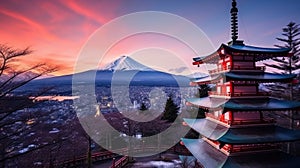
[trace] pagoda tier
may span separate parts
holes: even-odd
[[[202,108],[212,110],[216,110],[221,109],[222,113],[226,113],[228,111],[235,111],[239,112],[246,111],[278,111],[291,110],[295,110],[300,109],[300,102],[284,100],[281,100],[273,98],[246,98],[242,96],[242,97],[238,99],[231,99],[210,97],[198,98],[187,98],[187,104],[190,105],[194,105],[200,108]]]
[[[282,83],[288,82],[292,82],[293,80],[296,76],[295,74],[278,74],[263,72],[246,72],[248,73],[242,72],[224,72],[226,73],[207,76],[201,78],[191,79],[191,85],[197,85],[215,83],[219,83],[221,79],[223,83],[227,81],[236,81],[249,82],[254,81],[251,83],[260,83],[279,82],[284,82]],[[239,84],[242,82],[237,82],[235,83]]]
[[[269,59],[276,57],[289,57],[293,55],[289,53],[290,49],[288,48],[266,48],[250,46],[244,45],[242,41],[239,41],[241,42],[231,45],[222,44],[217,50],[217,51],[211,54],[206,56],[193,58],[194,62],[193,61],[193,65],[199,65],[204,63],[209,64],[216,64],[223,60],[228,65],[230,65],[229,69],[242,69],[242,66],[237,62],[250,62],[254,63],[258,61],[261,61]],[[236,65],[233,64],[235,61]],[[227,67],[226,69],[228,69],[228,66]]]
[[[192,128],[198,132],[203,136],[211,140],[216,141],[220,144],[219,147],[220,149],[226,145],[224,144],[231,145],[259,144],[278,143],[296,141],[300,140],[300,131],[296,131],[274,125],[259,125],[232,127],[228,127],[220,123],[215,122],[209,119],[184,119],[185,122]]]
[[[220,150],[216,148],[208,141],[204,139],[191,139],[181,138],[184,144],[197,160],[199,162],[206,168],[212,168],[221,167],[225,168],[240,167],[263,168],[267,167],[278,168],[286,167],[291,168],[299,168],[299,157],[292,156],[280,151],[274,150],[269,150],[257,152],[251,152],[253,153],[247,152],[241,153],[238,155],[231,155],[229,156],[225,154]],[[272,146],[277,147],[273,143],[268,145]],[[234,149],[238,151],[238,148]],[[259,145],[254,145],[257,146]]]
[[[271,119],[264,117],[264,113],[275,111],[300,110],[300,102],[291,101],[285,100],[281,100],[273,98],[265,97],[267,98],[252,98],[241,95],[240,98],[229,98],[221,97],[223,98],[215,97],[193,98],[187,98],[187,105],[194,106],[201,108],[207,111],[205,117],[210,118],[227,125],[241,125],[274,123],[275,121]]]

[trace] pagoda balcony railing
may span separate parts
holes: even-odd
[[[209,74],[213,74],[223,72],[231,69],[229,68],[225,68],[227,67],[223,68],[220,69],[218,68],[219,69],[208,70]]]
[[[228,149],[231,151],[229,151],[230,153],[247,152],[261,150],[272,150],[280,148],[280,144],[277,144],[269,143],[267,144],[259,144],[243,145],[233,145],[232,149]]]
[[[275,120],[273,119],[269,119],[263,118],[265,119],[253,119],[237,120],[229,120],[227,121],[228,125],[243,125],[258,124],[271,124],[275,123]]]
[[[270,118],[256,119],[251,119],[237,120],[233,120],[221,119],[220,116],[216,116],[211,113],[206,113],[206,117],[208,117],[219,121],[225,124],[230,125],[238,126],[245,125],[250,125],[254,124],[252,125],[263,124],[274,124],[276,121],[275,120]]]
[[[239,67],[233,67],[232,70],[254,70],[265,71],[266,67],[264,66],[259,66],[248,68],[250,67],[243,67],[237,66]]]
[[[270,96],[270,94],[266,92],[233,92],[235,93],[227,92],[228,93],[222,92],[220,93],[216,91],[210,91],[208,92],[209,96],[221,96],[236,97],[241,97],[254,96],[254,97],[258,96],[261,97],[259,96],[263,97]]]
[[[250,70],[255,71],[265,71],[266,67],[264,66],[247,67],[242,67],[238,66],[236,67],[226,66],[228,67],[219,68],[211,70],[208,70],[209,74],[212,74],[224,72],[230,70],[243,70],[252,71]]]

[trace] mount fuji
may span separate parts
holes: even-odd
[[[130,86],[176,86],[174,87],[183,86],[189,86],[189,77],[184,76],[180,75],[176,75],[164,72],[158,71],[146,66],[127,56],[121,56],[108,65],[104,68],[97,70],[91,70],[79,73],[61,76],[47,78],[35,80],[24,86],[22,89],[33,89],[37,86],[53,86],[56,88],[67,88],[61,90],[71,90],[72,84],[74,78],[79,79],[74,83],[81,84],[90,84],[95,83],[96,86],[106,86],[110,87],[112,83],[115,85],[119,85],[128,84],[128,80],[130,80],[129,83]]]

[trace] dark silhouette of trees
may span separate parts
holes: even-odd
[[[283,44],[279,45],[275,45],[276,47],[283,48],[291,48],[291,52],[294,55],[288,58],[272,58],[272,60],[276,63],[263,63],[268,67],[273,68],[281,73],[286,74],[295,74],[298,69],[299,71],[300,65],[300,36],[299,38],[300,33],[300,29],[299,25],[293,22],[290,22],[287,26],[282,29],[282,36],[284,37],[277,38],[275,38]],[[268,89],[270,89],[274,95],[278,96],[279,95],[283,95],[283,98],[288,99],[295,99],[294,95],[298,95],[292,92],[296,91],[296,87],[289,84],[276,83],[273,85],[268,85]]]
[[[148,109],[147,108],[145,104],[145,103],[142,102],[140,108],[139,109],[140,111],[144,111]]]
[[[33,51],[28,48],[22,49],[15,49],[6,45],[0,45],[0,75],[1,79],[0,84],[0,98],[7,96],[10,93],[16,89],[39,77],[55,71],[57,70],[57,67],[50,66],[45,63],[40,63],[33,65],[26,65],[19,61],[20,58],[25,57],[31,54],[32,52]]]
[[[199,98],[207,97],[208,95],[208,91],[210,91],[210,87],[206,84],[202,85],[200,85],[198,89],[199,93]],[[199,108],[198,111],[197,118],[205,118],[205,112],[207,112],[207,111],[201,108]]]
[[[300,68],[300,51],[299,47],[300,43],[300,39],[299,35],[300,33],[300,29],[299,25],[293,22],[290,22],[287,26],[282,29],[282,38],[275,38],[284,44],[280,45],[275,45],[276,47],[283,48],[291,48],[291,52],[293,53],[293,56],[289,58],[286,59],[276,58],[271,59],[277,63],[275,64],[271,64],[265,63],[266,66],[274,68],[281,71],[282,73],[289,74],[296,73],[294,72]]]
[[[5,166],[5,162],[10,159],[27,154],[28,153],[39,149],[50,144],[54,144],[58,143],[56,140],[55,142],[42,145],[26,150],[17,152],[13,150],[18,144],[17,143],[25,139],[29,132],[31,128],[37,125],[38,121],[37,116],[33,116],[28,113],[24,109],[32,107],[36,104],[35,98],[40,95],[46,92],[50,88],[46,88],[35,93],[30,95],[16,95],[12,92],[14,91],[22,86],[39,77],[55,71],[57,70],[57,67],[49,66],[44,63],[40,63],[33,65],[27,65],[19,59],[29,56],[33,52],[29,48],[21,49],[15,49],[6,45],[0,45],[0,131],[0,167]]]
[[[177,106],[174,102],[172,98],[172,96],[169,96],[167,100],[166,105],[164,110],[163,115],[161,119],[163,120],[167,120],[169,122],[174,122],[176,119],[177,118],[180,107]]]
[[[202,85],[199,85],[198,92],[199,93],[195,96],[201,98],[209,96],[208,95],[208,91],[209,91],[212,89],[206,84]],[[193,129],[190,129],[188,133],[184,136],[185,138],[194,139],[198,139],[199,137],[199,133]],[[198,112],[196,118],[199,119],[204,118],[206,117],[205,113],[208,112],[208,111],[202,108],[198,108]]]

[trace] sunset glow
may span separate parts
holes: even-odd
[[[15,48],[24,48],[29,46],[34,51],[30,58],[23,61],[29,63],[44,62],[59,66],[60,70],[54,73],[54,75],[60,75],[72,73],[79,53],[82,47],[92,34],[99,28],[105,24],[116,18],[130,13],[144,11],[161,11],[171,13],[185,18],[197,25],[210,39],[215,46],[219,45],[223,42],[229,41],[230,29],[230,22],[229,11],[231,3],[223,0],[207,1],[209,0],[183,2],[165,1],[140,1],[136,0],[124,1],[62,1],[58,0],[52,1],[5,1],[0,4],[0,25],[1,43],[6,44]],[[280,36],[281,30],[288,22],[293,21],[300,24],[299,11],[300,3],[295,0],[277,0],[273,1],[271,6],[269,1],[256,1],[239,1],[239,36],[240,39],[244,39],[247,44],[254,44],[264,46],[277,43],[275,38]],[[158,42],[157,38],[150,37],[128,39],[126,45],[120,44],[107,55],[107,60],[102,63],[108,62],[122,55],[134,54],[137,59],[137,53],[145,53],[140,51],[147,47],[158,48],[162,43]],[[180,57],[189,62],[194,55],[179,53],[175,51]],[[174,46],[168,48],[169,50],[176,49],[181,51],[182,47]],[[127,28],[123,27],[115,30],[116,31]],[[170,30],[177,29],[173,25]],[[147,61],[141,63],[147,65]],[[171,69],[173,64],[169,64]]]

